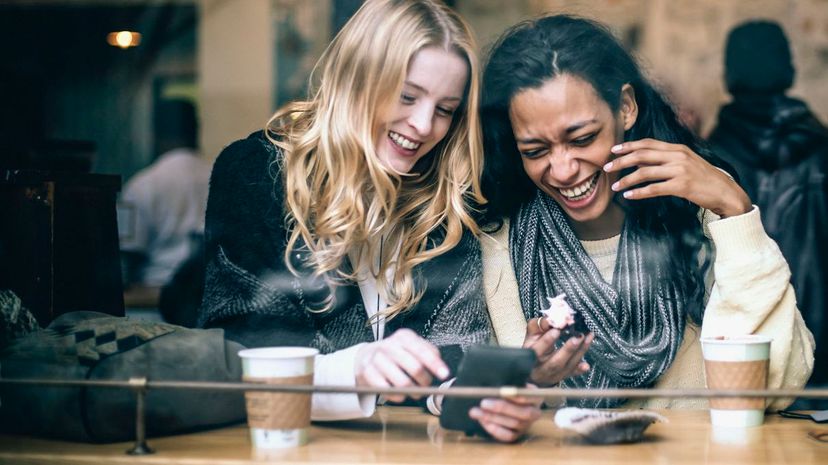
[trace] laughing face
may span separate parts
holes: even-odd
[[[438,47],[427,47],[422,49],[412,57],[400,97],[381,118],[376,152],[386,167],[401,173],[408,173],[420,158],[429,153],[446,135],[450,127],[454,113],[461,104],[464,91],[468,78],[468,65],[461,56]]]
[[[591,84],[579,78],[565,74],[547,81],[541,87],[524,90],[511,99],[510,119],[525,171],[536,186],[555,200],[569,217],[575,234],[582,240],[593,240],[606,238],[620,233],[625,213],[614,200],[611,185],[619,178],[617,173],[606,174],[602,168],[613,156],[610,151],[613,145],[622,142],[624,131],[634,125],[637,109],[631,87],[625,86],[619,111],[614,114],[608,105],[597,94]]]

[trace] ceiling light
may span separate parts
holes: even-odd
[[[119,31],[117,32],[112,32],[107,35],[107,44],[124,49],[131,47],[134,47],[140,44],[141,40],[141,33],[130,31]]]

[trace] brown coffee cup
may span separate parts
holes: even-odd
[[[704,360],[706,384],[709,389],[727,389],[742,390],[767,389],[767,384],[771,338],[759,335],[744,335],[738,336],[705,337],[701,339]],[[711,422],[715,426],[746,427],[761,425],[763,423],[766,404],[765,398],[740,398],[711,398],[710,403]]]
[[[278,392],[251,391],[245,393],[248,422],[254,447],[261,449],[272,449],[298,446],[307,443],[311,409],[311,394]],[[279,385],[313,385],[314,358],[319,353],[316,349],[301,347],[271,347],[245,350],[238,352],[242,359],[243,373],[243,381],[248,382]]]

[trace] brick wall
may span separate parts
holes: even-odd
[[[698,115],[702,132],[706,133],[714,125],[718,107],[729,99],[722,80],[723,68],[723,48],[727,33],[733,25],[750,18],[771,18],[781,22],[792,44],[797,76],[791,95],[805,99],[824,122],[828,122],[828,29],[828,0],[601,0],[583,1],[549,0],[518,0],[511,2],[496,0],[457,0],[457,8],[472,24],[484,45],[492,41],[504,29],[520,19],[547,11],[573,13],[598,19],[609,24],[627,43],[632,41],[651,77],[669,91],[676,103]]]

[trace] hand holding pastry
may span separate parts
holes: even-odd
[[[561,335],[561,331],[552,327],[544,317],[529,320],[523,347],[533,349],[537,356],[537,362],[530,376],[532,382],[542,387],[554,385],[566,378],[580,375],[588,371],[590,366],[583,358],[590,346],[594,337],[592,333],[586,335],[579,334],[567,340],[557,351],[555,345]]]
[[[555,385],[567,377],[581,375],[589,370],[589,364],[582,360],[594,337],[584,323],[583,318],[574,311],[565,300],[565,293],[553,298],[548,297],[549,307],[540,311],[545,316],[529,320],[523,347],[533,349],[537,356],[537,362],[530,377],[531,381],[541,386]],[[559,340],[564,341],[562,346],[556,350],[556,344]]]

